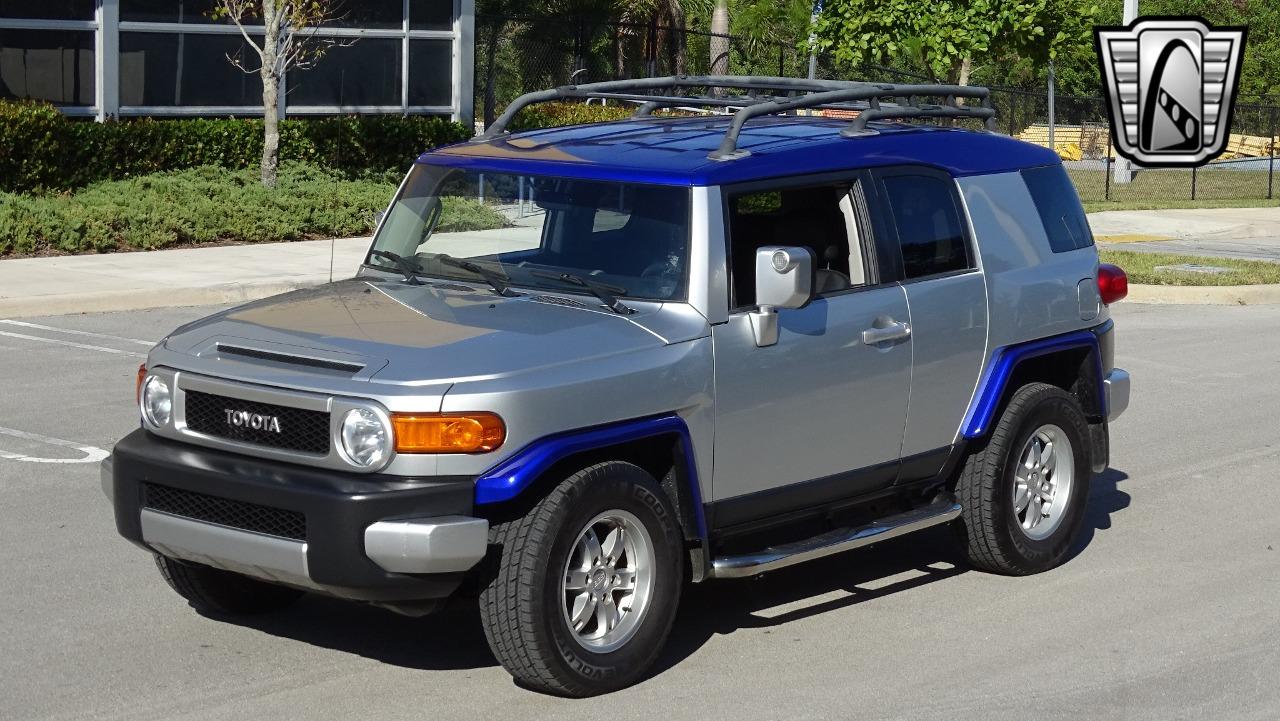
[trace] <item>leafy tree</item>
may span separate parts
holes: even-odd
[[[920,70],[940,81],[967,84],[975,64],[1004,60],[1012,56],[1042,64],[1064,52],[1090,44],[1090,30],[1099,8],[1089,0],[943,0],[929,3],[898,0],[830,0],[816,24],[818,50],[831,54],[838,63],[852,67],[872,63],[904,65]]]
[[[228,19],[238,27],[245,41],[257,57],[257,68],[238,55],[228,55],[228,60],[245,72],[260,74],[263,85],[264,125],[264,142],[260,168],[262,184],[268,188],[276,185],[279,156],[279,87],[289,70],[311,68],[334,44],[346,44],[332,39],[316,37],[316,27],[339,17],[341,0],[218,0],[213,17]],[[246,25],[264,25],[264,34],[260,44],[251,37]]]

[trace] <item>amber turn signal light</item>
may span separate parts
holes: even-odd
[[[398,453],[479,453],[491,451],[501,446],[505,438],[505,425],[499,416],[491,413],[467,413],[451,414],[420,414],[398,413],[391,415],[395,438],[395,448]]]
[[[140,403],[140,397],[142,386],[147,374],[146,364],[144,363],[138,367],[136,378],[135,395],[135,403]]]

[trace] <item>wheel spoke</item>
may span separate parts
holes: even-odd
[[[635,579],[635,571],[628,569],[619,569],[614,572],[618,580],[614,586],[615,590],[630,591],[634,589]]]
[[[1033,495],[1027,511],[1026,520],[1024,526],[1029,529],[1034,527],[1039,524],[1042,518],[1043,501],[1037,496]]]
[[[584,592],[575,597],[570,614],[571,624],[575,632],[580,632],[586,624],[596,612],[598,605],[595,599],[590,593]]]
[[[588,529],[584,534],[581,542],[585,548],[587,564],[592,565],[599,563],[602,559],[602,547],[597,535],[593,529]]]
[[[1014,508],[1016,514],[1021,514],[1027,507],[1031,499],[1031,494],[1028,486],[1024,483],[1019,483],[1015,491]]]
[[[604,598],[596,605],[596,614],[599,633],[606,633],[614,628],[618,623],[620,616],[618,609],[611,595],[606,594]]]
[[[1041,470],[1043,474],[1047,474],[1053,470],[1056,464],[1056,460],[1054,452],[1054,448],[1052,440],[1045,445],[1041,458]]]
[[[587,571],[580,569],[570,569],[566,576],[565,583],[565,591],[581,591],[586,589],[588,580],[587,577]]]
[[[609,532],[604,539],[602,546],[602,551],[604,558],[616,561],[621,555],[624,545],[624,528],[620,525]]]
[[[1050,503],[1053,499],[1054,495],[1054,489],[1051,483],[1050,485],[1038,491],[1039,498],[1046,504]]]

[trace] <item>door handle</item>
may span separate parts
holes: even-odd
[[[873,327],[862,331],[862,342],[867,345],[874,345],[908,338],[912,332],[908,323],[900,322],[891,322],[883,327]]]

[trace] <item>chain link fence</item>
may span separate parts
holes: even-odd
[[[479,16],[476,23],[476,116],[488,123],[519,94],[565,84],[682,74],[710,74],[808,76],[810,59],[797,44],[752,39],[670,27],[654,22],[593,22],[583,19]],[[1085,203],[1250,200],[1276,198],[1276,155],[1280,150],[1280,100],[1274,97],[1238,98],[1227,151],[1217,160],[1197,169],[1129,168],[1114,150],[1104,97],[1055,96],[1052,146],[1059,152]],[[1046,90],[993,87],[991,97],[1001,132],[1049,147],[1049,104]],[[820,56],[815,67],[816,78],[906,83],[931,81],[923,75],[877,66],[848,71]]]

